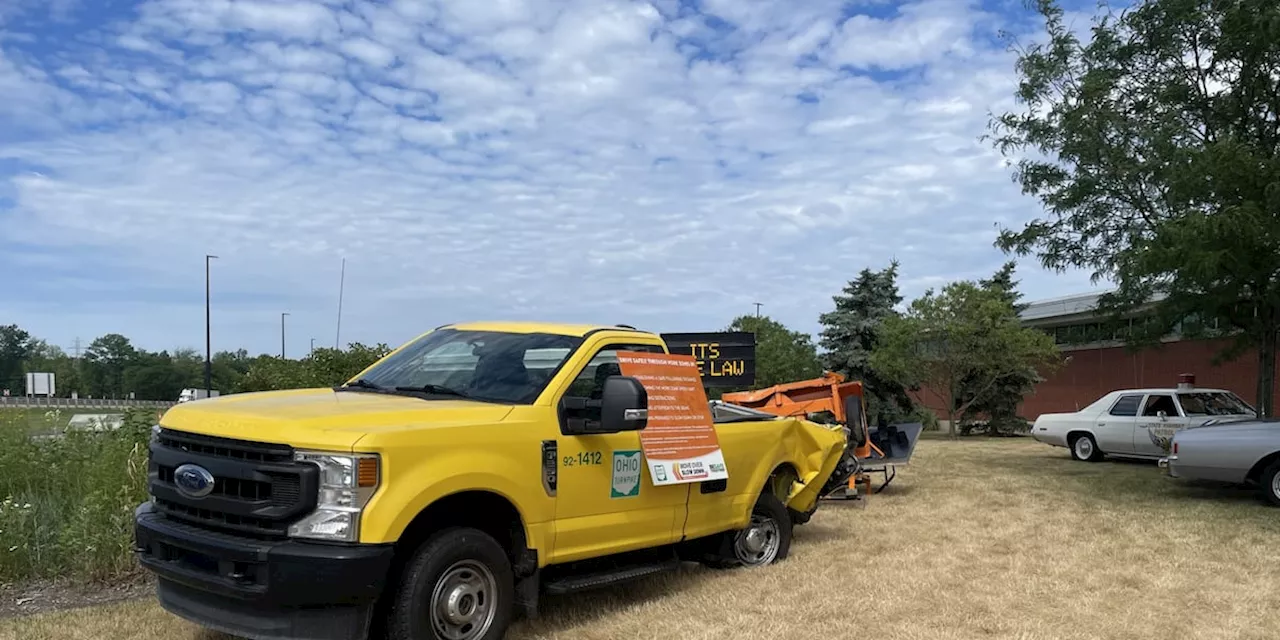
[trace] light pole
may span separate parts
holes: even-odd
[[[204,384],[207,395],[211,395],[211,331],[210,320],[211,316],[210,311],[210,261],[219,257],[206,254],[206,357],[204,365]]]
[[[759,318],[760,316],[760,308],[762,307],[762,303],[756,302],[754,304],[756,308],[756,317]]]
[[[281,315],[281,358],[284,359],[285,357],[285,317],[291,314],[284,312]]]

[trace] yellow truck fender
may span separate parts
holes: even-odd
[[[792,417],[775,420],[720,425],[718,429],[721,445],[729,470],[728,485],[724,493],[694,497],[695,502],[704,503],[708,500],[727,500],[731,503],[722,510],[711,507],[700,510],[707,513],[721,513],[729,520],[720,524],[736,529],[746,527],[760,495],[766,491],[775,494],[787,507],[805,513],[816,504],[816,495],[839,461],[844,442],[843,432]],[[702,535],[711,524],[690,520],[691,535]],[[790,469],[792,481],[788,482],[778,476],[779,469]],[[810,491],[805,491],[813,484],[818,485]]]
[[[553,541],[554,503],[537,480],[518,482],[512,477],[512,470],[528,467],[506,457],[482,450],[472,449],[463,453],[415,457],[424,461],[409,468],[388,468],[381,487],[367,506],[361,529],[361,541],[371,543],[390,543],[398,541],[413,521],[430,507],[452,497],[467,494],[492,496],[509,504],[519,519],[527,546],[537,551],[539,558],[547,558]]]
[[[796,471],[796,482],[786,489],[780,497],[789,509],[800,512],[806,512],[813,508],[819,498],[821,489],[835,469],[844,453],[847,443],[842,430],[822,425],[806,420],[795,419],[787,430],[782,442],[786,452],[784,457],[789,465]]]

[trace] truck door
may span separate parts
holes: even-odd
[[[561,435],[558,440],[559,473],[556,503],[556,531],[553,558],[557,563],[609,553],[656,546],[677,541],[681,533],[689,491],[688,485],[654,486],[644,464],[639,431],[611,434],[589,435]],[[590,361],[579,371],[563,395],[600,399],[605,380],[609,375],[621,375],[616,352],[624,351],[664,352],[659,345],[615,344],[599,346]]]
[[[1179,407],[1172,394],[1148,394],[1141,414],[1136,422],[1133,432],[1133,452],[1140,455],[1163,456],[1166,452],[1151,437],[1152,431],[1167,432],[1185,427],[1188,421],[1182,414]]]

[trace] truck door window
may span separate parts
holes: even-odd
[[[1157,395],[1152,395],[1148,396],[1143,413],[1143,417],[1157,417],[1162,410],[1168,417],[1175,417],[1179,416],[1177,407],[1172,396],[1163,394]]]
[[[621,370],[616,355],[620,351],[634,351],[650,353],[663,353],[663,349],[655,345],[608,345],[598,351],[573,381],[566,392],[565,396],[598,399],[602,397],[604,382],[609,376],[621,375]]]

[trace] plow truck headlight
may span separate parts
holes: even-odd
[[[378,456],[370,454],[344,454],[300,451],[294,454],[295,461],[317,465],[319,471],[316,509],[291,526],[288,533],[292,537],[331,541],[358,542],[360,519],[363,510],[378,488],[380,476],[380,461]]]

